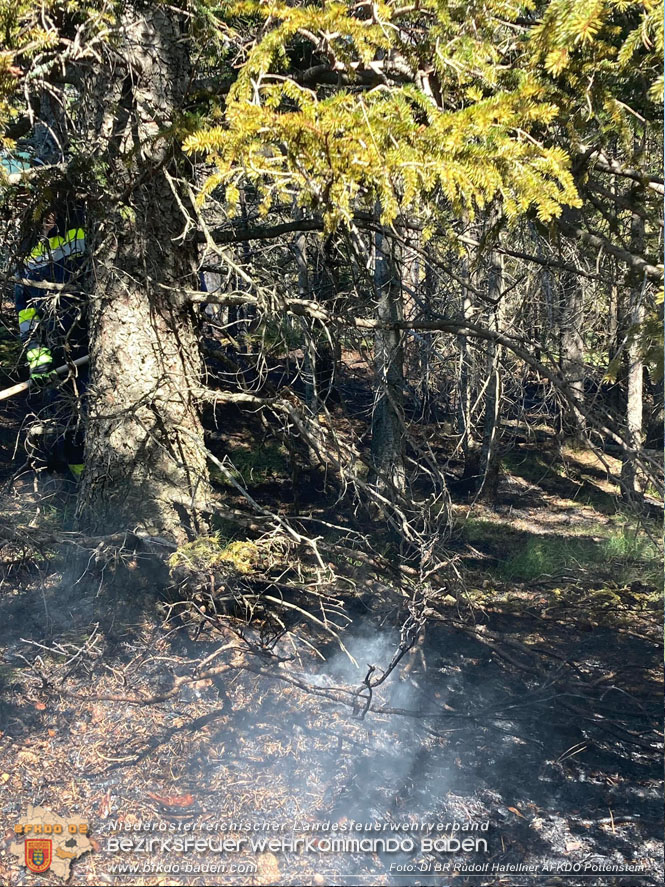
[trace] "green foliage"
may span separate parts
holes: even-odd
[[[360,7],[352,0],[319,3],[300,0],[186,0],[180,5],[198,49],[198,66],[217,83],[208,99],[194,102],[167,136],[184,142],[186,151],[207,154],[216,167],[202,196],[223,184],[231,213],[237,206],[240,186],[249,180],[259,190],[265,214],[277,202],[297,203],[321,213],[328,229],[351,221],[358,210],[374,212],[378,202],[384,223],[390,224],[401,212],[418,210],[432,229],[443,208],[471,215],[498,196],[508,220],[533,210],[543,223],[557,216],[564,205],[580,205],[566,152],[556,141],[563,120],[572,139],[584,135],[577,116],[597,116],[604,128],[625,128],[627,102],[635,91],[635,69],[648,78],[653,101],[662,82],[662,4],[653,0],[554,0],[540,5],[531,0],[486,0],[469,4],[450,0],[426,0],[411,6],[388,0]],[[40,5],[0,0],[4,45],[0,57],[0,126],[23,110],[26,87],[73,65],[95,63],[102,48],[116,39],[124,6],[111,0],[90,5],[83,0],[50,0]],[[319,61],[338,82],[313,76]],[[68,39],[73,24],[86,39]],[[521,24],[528,15],[534,26]]]
[[[384,223],[391,223],[401,211],[438,211],[443,200],[457,212],[471,214],[500,194],[509,220],[533,207],[544,222],[559,214],[563,205],[579,205],[566,152],[541,138],[556,117],[556,109],[530,67],[530,47],[515,40],[509,25],[529,5],[496,1],[475,5],[427,0],[415,11],[399,9],[395,3],[375,3],[371,17],[358,17],[356,4],[341,1],[319,6],[279,2],[266,5],[255,0],[241,0],[225,6],[231,22],[247,17],[265,19],[229,94],[223,120],[186,138],[188,152],[207,152],[218,168],[207,184],[207,191],[225,183],[228,203],[237,201],[239,183],[248,178],[260,191],[264,213],[277,201],[296,201],[323,213],[328,230],[351,219],[359,208],[372,211],[378,200]],[[347,85],[333,89],[309,88],[290,64],[291,53],[304,42],[327,47]],[[382,72],[392,57],[399,60],[402,82],[388,82]],[[435,102],[430,85],[416,72],[430,69],[442,98]],[[368,75],[375,88],[357,89],[353,83],[366,81]]]
[[[234,453],[232,459],[235,466],[242,477],[255,483],[277,476],[284,475],[288,469],[288,457],[285,450],[282,446],[264,444],[257,448],[250,450],[239,450]]]
[[[581,139],[592,134],[602,142],[617,136],[631,149],[636,119],[660,113],[663,85],[663,0],[550,0],[539,23],[531,30],[530,41],[535,60],[548,76],[566,125],[568,138]]]
[[[548,474],[560,474],[563,466],[550,460],[546,461],[542,454],[529,450],[523,451],[515,450],[506,452],[502,458],[502,464],[507,471],[535,484],[541,483]]]
[[[275,356],[282,356],[292,350],[303,346],[305,340],[302,328],[289,317],[269,317],[265,318],[257,330],[246,334],[246,340],[257,342],[266,353],[270,353]]]
[[[89,3],[84,0],[45,0],[38,4],[25,0],[0,0],[0,32],[3,38],[0,50],[0,145],[12,148],[13,142],[2,134],[2,129],[25,110],[25,95],[31,90],[39,91],[40,81],[63,76],[69,63],[88,63],[99,58],[99,47],[111,40],[121,6],[116,0]],[[68,32],[73,24],[80,26],[86,40],[71,40]]]
[[[574,521],[564,527],[560,535],[533,533],[517,529],[507,522],[470,517],[464,521],[461,530],[463,539],[478,549],[495,557],[495,565],[491,571],[504,582],[535,583],[554,581],[581,581],[586,585],[590,579],[623,584],[639,581],[656,589],[662,587],[662,556],[658,545],[653,541],[640,523],[620,512],[609,517],[598,515],[598,522],[584,520],[577,525]]]

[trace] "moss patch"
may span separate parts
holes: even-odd
[[[253,572],[260,562],[260,552],[256,543],[248,540],[238,540],[227,543],[218,536],[214,535],[199,538],[178,548],[169,558],[169,567],[174,568],[183,566],[194,571],[210,570],[223,565],[231,565],[240,573],[247,574]]]

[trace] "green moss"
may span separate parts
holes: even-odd
[[[254,542],[247,540],[236,540],[227,544],[226,540],[222,541],[218,535],[199,537],[195,540],[182,546],[170,556],[168,563],[171,568],[183,566],[195,571],[204,570],[210,570],[225,564],[230,564],[240,573],[246,574],[254,571],[260,560],[260,552],[258,547]]]

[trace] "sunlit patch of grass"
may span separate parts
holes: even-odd
[[[587,510],[561,526],[561,535],[556,535],[556,525],[544,532],[530,532],[523,517],[512,523],[469,516],[460,527],[460,536],[489,564],[495,564],[489,569],[500,581],[514,582],[557,581],[563,579],[587,582],[591,579],[623,584],[638,582],[655,589],[663,587],[660,546],[649,535],[643,526],[624,514],[610,516],[597,515]]]
[[[547,578],[558,579],[566,576],[587,574],[591,570],[598,576],[610,576],[616,581],[627,583],[639,579],[649,585],[660,586],[660,554],[657,547],[644,533],[628,528],[623,528],[609,533],[606,538],[598,542],[590,538],[531,536],[524,545],[499,563],[497,573],[507,579],[527,582]]]
[[[655,589],[658,594],[662,592],[664,583],[662,551],[656,541],[637,529],[625,524],[624,527],[608,536],[600,546],[605,561],[621,580],[628,583],[638,581]]]
[[[651,560],[656,557],[658,553],[655,544],[643,534],[627,526],[618,531],[614,531],[601,545],[602,554],[607,560],[622,561],[627,563]]]
[[[598,561],[597,546],[591,540],[541,537],[530,537],[522,549],[514,553],[499,564],[498,571],[504,578],[525,581],[533,581],[544,577],[559,578],[575,566],[587,565]]]

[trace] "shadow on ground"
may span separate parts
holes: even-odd
[[[414,833],[415,851],[402,854],[277,853],[272,883],[311,884],[317,875],[327,884],[417,884],[417,876],[401,874],[393,866],[466,861],[504,865],[595,859],[617,867],[643,860],[651,876],[632,880],[633,884],[658,883],[662,875],[662,748],[658,729],[662,696],[661,649],[652,611],[642,615],[641,633],[600,625],[583,631],[561,610],[539,616],[487,608],[479,622],[460,617],[457,607],[439,605],[420,645],[377,693],[364,721],[347,708],[288,683],[292,678],[316,690],[360,686],[368,663],[386,666],[398,641],[398,619],[378,624],[371,615],[353,627],[345,642],[359,666],[331,647],[325,664],[305,655],[287,665],[247,654],[237,643],[216,661],[229,666],[223,677],[189,682],[174,696],[154,705],[132,705],[126,700],[170,690],[178,676],[192,673],[192,656],[208,656],[219,642],[194,640],[192,629],[166,630],[155,618],[153,601],[115,603],[87,586],[79,593],[73,574],[43,591],[43,603],[33,611],[22,594],[3,597],[0,619],[4,667],[2,757],[9,775],[4,812],[9,825],[31,804],[86,814],[100,841],[111,820],[272,822],[301,826],[330,821],[343,828],[355,820],[389,828],[390,824],[487,822],[487,852],[461,854],[419,851],[421,834]],[[100,853],[77,861],[75,879],[82,884],[107,861]],[[462,874],[427,878],[427,884],[480,883]],[[260,872],[225,883],[266,883]],[[115,884],[138,883],[129,876],[113,875]],[[528,877],[511,877],[510,884],[534,884]],[[219,883],[197,879],[181,876],[179,883]],[[155,876],[140,883],[160,884]]]

